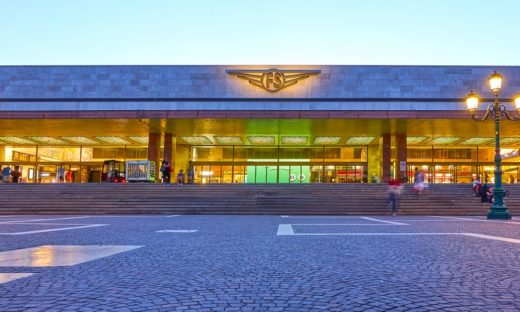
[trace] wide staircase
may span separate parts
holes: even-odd
[[[222,184],[189,185],[133,184],[0,184],[0,192],[2,199],[0,214],[13,214],[250,214],[345,215],[388,215],[388,203],[385,184],[270,184],[266,185]],[[472,195],[471,186],[467,184],[432,184],[420,197],[413,189],[412,185],[406,184],[400,199],[400,215],[457,215],[461,216],[486,215],[490,204],[481,203],[479,198]],[[520,215],[520,185],[507,185],[503,187],[510,192],[505,202],[513,215]]]

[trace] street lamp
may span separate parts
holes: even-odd
[[[513,100],[517,110],[518,114],[513,115],[507,111],[507,107],[499,102],[498,96],[501,90],[502,82],[502,76],[495,71],[488,79],[492,91],[494,95],[494,103],[488,105],[486,111],[481,114],[476,113],[479,101],[478,95],[472,92],[467,95],[466,100],[467,107],[472,116],[473,119],[477,121],[483,121],[494,117],[495,123],[495,155],[494,159],[495,163],[495,185],[493,193],[494,201],[487,215],[487,219],[511,219],[511,215],[503,200],[504,195],[504,191],[502,187],[502,178],[500,146],[500,119],[504,117],[512,121],[516,121],[520,120],[520,94],[515,96]]]

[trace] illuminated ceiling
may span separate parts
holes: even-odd
[[[64,145],[122,145],[147,146],[149,129],[155,132],[170,132],[176,136],[179,144],[244,145],[318,145],[379,144],[379,139],[384,133],[404,132],[408,134],[407,143],[414,146],[468,146],[477,145],[494,146],[494,122],[476,122],[469,119],[424,119],[402,120],[374,119],[172,119],[164,120],[106,119],[53,119],[19,120],[2,120],[2,134],[0,138],[0,145]],[[520,123],[503,122],[501,129],[503,146],[520,146]]]

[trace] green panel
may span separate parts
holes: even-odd
[[[289,183],[289,166],[285,166],[287,165],[283,166],[279,166],[279,183]]]
[[[277,177],[278,173],[277,170],[277,166],[267,166],[267,183],[277,183]]]
[[[266,182],[267,177],[266,176],[266,166],[258,165],[260,166],[256,166],[256,183],[259,184],[265,184]]]
[[[246,179],[245,183],[255,183],[255,170],[256,166],[247,166],[247,172]]]

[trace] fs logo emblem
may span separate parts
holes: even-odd
[[[287,70],[269,69],[267,70],[227,70],[226,72],[229,74],[245,80],[248,80],[250,84],[261,88],[270,92],[276,92],[296,84],[299,81],[321,73],[321,70]]]

